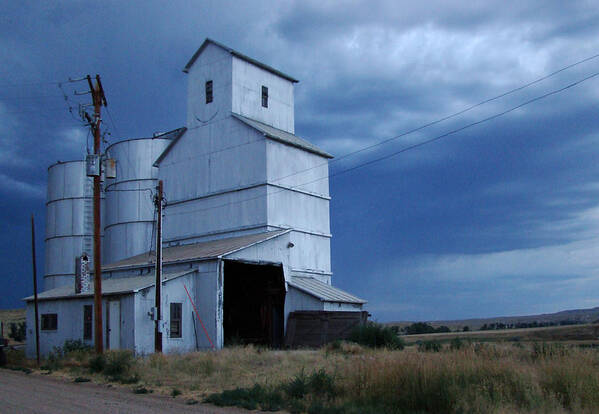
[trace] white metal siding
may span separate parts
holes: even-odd
[[[223,118],[229,116],[232,107],[231,98],[232,70],[232,57],[230,53],[215,45],[209,44],[202,53],[189,71],[188,76],[187,117],[187,127],[191,129],[202,125],[202,121],[215,121]],[[213,102],[206,104],[205,99],[205,81],[213,80]]]
[[[108,153],[116,160],[116,179],[108,180],[106,188],[106,219],[103,223],[105,234],[103,258],[103,263],[110,263],[148,251],[153,242],[152,237],[154,222],[154,205],[152,196],[155,192],[158,176],[158,168],[154,167],[153,163],[171,141],[163,138],[148,138],[123,141],[110,146]]]
[[[87,252],[90,258],[90,265],[93,265],[93,179],[86,177],[85,161],[73,161],[53,165],[48,170],[48,187],[46,211],[45,265],[44,287],[45,290],[74,283],[75,257]],[[104,200],[102,195],[102,205]]]
[[[232,93],[232,111],[246,117],[260,121],[294,134],[294,105],[293,86],[292,82],[236,57],[232,58],[232,78],[233,82]],[[261,103],[262,86],[268,87],[268,107],[264,108]]]

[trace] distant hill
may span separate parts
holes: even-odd
[[[478,318],[459,320],[421,321],[417,322],[426,322],[435,327],[446,326],[453,330],[461,330],[464,326],[468,326],[472,330],[478,330],[485,324],[489,325],[495,323],[511,324],[515,325],[519,323],[554,323],[559,324],[565,321],[576,323],[591,323],[599,320],[599,307],[594,307],[596,308],[567,310],[555,313],[523,316],[507,316],[487,318]],[[400,321],[396,322],[390,322],[385,325],[392,326],[397,326],[401,328],[410,325],[416,321]]]

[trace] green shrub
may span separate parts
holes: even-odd
[[[450,342],[450,349],[453,350],[459,350],[463,348],[464,346],[464,342],[465,342],[462,338],[458,337],[454,337]]]
[[[557,356],[565,356],[569,354],[569,350],[561,344],[557,343],[549,343],[541,342],[543,343],[534,342],[533,344],[531,357],[534,360],[538,359],[553,358]]]
[[[302,399],[308,392],[308,380],[305,374],[303,368],[302,371],[286,384],[283,387],[286,393],[292,398],[298,399]]]
[[[357,326],[351,331],[349,338],[350,341],[365,346],[373,348],[384,348],[400,350],[404,348],[404,341],[394,333],[392,329],[380,324],[371,322]]]
[[[127,377],[134,363],[133,352],[126,350],[118,350],[107,353],[106,360],[106,364],[103,372],[110,380],[131,383],[131,377]],[[132,381],[137,383],[137,380]]]
[[[83,377],[77,377],[72,381],[76,383],[90,382],[91,380],[89,378]]]
[[[320,370],[312,372],[309,376],[306,376],[303,370],[290,381],[282,386],[282,390],[290,397],[296,399],[301,399],[310,394],[320,397],[325,397],[330,398],[335,396],[336,390],[334,382],[334,378],[321,368]]]
[[[101,373],[104,369],[106,365],[106,359],[104,355],[102,354],[97,354],[95,355],[89,359],[89,368],[92,373]]]
[[[256,383],[252,388],[238,388],[210,395],[204,401],[219,406],[238,406],[250,410],[254,410],[260,408],[271,411],[275,411],[280,409],[283,403],[283,398],[278,390],[271,390]]]
[[[321,368],[321,369],[312,373],[308,379],[308,383],[309,389],[311,393],[317,396],[325,396],[329,398],[334,397],[336,393],[334,382],[334,378]]]
[[[418,348],[419,352],[440,352],[442,348],[442,344],[438,341],[430,340],[431,341],[426,341],[419,343]]]
[[[49,352],[44,365],[43,364],[41,368],[49,371],[53,371],[62,368],[63,364],[63,359],[64,355],[61,347],[53,347],[53,350]]]

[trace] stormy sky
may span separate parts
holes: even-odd
[[[92,142],[78,118],[76,105],[90,100],[72,93],[85,91],[86,84],[65,82],[70,78],[100,74],[109,104],[105,124],[108,143],[185,126],[186,76],[181,69],[207,36],[300,79],[295,89],[296,133],[337,156],[330,165],[333,284],[368,300],[367,308],[376,320],[427,320],[539,313],[598,305],[599,279],[599,85],[599,8],[594,1],[427,1],[302,1],[40,2],[4,2],[0,16],[0,239],[2,274],[0,309],[22,306],[21,298],[32,293],[30,213],[36,214],[38,277],[42,281],[47,167],[54,162],[82,158]],[[440,120],[529,83],[533,84],[445,120]],[[438,137],[442,138],[421,146],[403,150]]]

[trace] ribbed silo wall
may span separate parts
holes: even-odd
[[[107,150],[108,156],[116,160],[116,179],[108,180],[106,188],[106,198],[105,245],[103,263],[112,263],[150,250],[156,244],[153,240],[154,212],[153,194],[157,185],[158,169],[152,165],[172,140],[163,138],[143,138],[123,141],[111,145]]]
[[[85,161],[70,161],[56,163],[48,168],[48,178],[46,212],[45,265],[44,288],[48,290],[57,287],[68,285],[74,286],[75,258],[85,252],[89,255],[91,263],[93,263],[93,178],[86,176],[86,168]],[[101,212],[105,204],[102,195]]]

